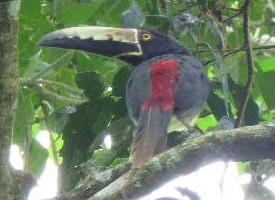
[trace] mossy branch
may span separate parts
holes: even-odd
[[[74,200],[76,196],[83,198],[76,198],[80,200],[84,199],[89,200],[105,200],[134,199],[150,192],[166,182],[180,175],[188,174],[209,163],[220,160],[241,162],[246,161],[254,161],[267,159],[271,159],[275,160],[275,121],[266,123],[229,130],[221,130],[208,133],[195,139],[190,140],[172,148],[153,158],[142,167],[138,169],[129,171],[118,178],[115,176],[111,176],[106,182],[106,187],[102,189],[104,183],[100,182],[100,187],[93,183],[98,180],[90,179],[91,181],[82,186],[83,190],[84,191],[76,190],[56,198],[55,200],[67,199]],[[91,197],[87,198],[88,190]],[[92,186],[93,193],[90,192],[91,191],[90,186]],[[112,183],[110,179],[114,178]]]
[[[153,158],[141,168],[136,170],[132,170],[122,176],[99,192],[87,199],[88,200],[104,200],[133,199],[146,194],[171,179],[179,176],[193,172],[203,165],[220,160],[241,162],[246,161],[253,161],[267,159],[271,159],[275,160],[275,121],[255,126],[250,126],[231,130],[210,132],[205,135],[174,147]]]

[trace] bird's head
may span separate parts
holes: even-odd
[[[82,50],[88,52],[117,58],[127,62],[133,65],[137,65],[142,62],[156,56],[160,56],[166,54],[188,54],[188,50],[174,40],[166,36],[153,31],[141,29],[129,29],[106,27],[101,27],[89,26],[87,27],[76,27],[68,28],[52,32],[44,36],[39,43],[40,46],[57,47],[62,48]]]

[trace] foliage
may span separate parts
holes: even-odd
[[[242,0],[222,1],[218,0],[198,1],[178,1],[167,3],[161,0],[141,0],[136,2],[121,0],[94,0],[87,1],[65,0],[22,0],[19,37],[20,85],[19,100],[13,139],[25,153],[25,166],[36,175],[40,174],[48,157],[63,157],[62,167],[68,170],[66,174],[74,174],[67,189],[71,189],[77,180],[74,167],[89,159],[96,165],[114,166],[122,164],[129,155],[130,143],[133,126],[127,115],[127,111],[125,103],[125,86],[132,67],[117,60],[81,52],[58,49],[39,49],[36,45],[42,36],[51,31],[65,27],[88,25],[120,27],[124,18],[134,12],[134,23],[126,26],[142,24],[145,28],[155,29],[176,38],[196,55],[206,65],[212,88],[212,92],[207,105],[196,125],[205,131],[216,128],[220,119],[227,115],[231,118],[236,118],[245,89],[247,78],[247,71],[245,53],[241,50],[243,42],[243,27],[241,15],[237,15],[243,3]],[[275,89],[274,85],[275,67],[274,50],[266,50],[259,48],[253,52],[256,73],[251,97],[248,102],[244,118],[244,124],[251,125],[275,119]],[[274,23],[275,1],[261,0],[253,0],[250,17],[252,42],[253,46],[261,46],[274,43],[275,24]],[[35,138],[39,131],[48,129],[51,135],[57,134],[50,147],[46,149],[36,142]],[[106,135],[113,135],[113,152],[102,146],[103,140]],[[60,147],[60,137],[63,141],[63,148]]]

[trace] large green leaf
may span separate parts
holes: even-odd
[[[253,0],[252,2],[251,0],[251,5],[252,3],[250,10],[251,10],[250,13],[249,18],[254,21],[261,20],[263,16],[265,8],[266,8],[265,5],[265,0]]]
[[[273,58],[269,58],[265,59],[259,59],[255,61],[256,64],[260,71],[265,72],[271,71],[275,71],[275,59]]]
[[[256,75],[256,83],[258,86],[265,101],[265,102],[269,108],[270,109],[274,109],[275,107],[275,87],[272,85],[274,85],[275,71],[270,71],[268,72],[258,72]]]
[[[31,57],[35,56],[34,55],[37,51],[37,43],[40,38],[45,34],[53,30],[53,26],[47,18],[47,16],[44,16],[41,12],[41,7],[42,1],[40,0],[22,0],[20,14],[20,20],[19,43],[19,52],[20,70],[20,74],[25,74],[24,72],[27,68],[28,63]]]
[[[226,111],[225,107],[224,100],[219,97],[215,93],[211,92],[209,97],[208,100],[208,104],[213,114],[218,121],[221,117],[226,116]]]
[[[130,74],[130,69],[127,67],[123,67],[116,73],[114,78],[113,81],[112,85],[113,87],[112,94],[118,97],[125,97],[125,94],[127,82]]]
[[[217,121],[215,117],[213,116],[215,115],[209,115],[206,117],[202,118],[198,118],[198,119],[196,123],[201,130],[205,131],[210,130],[216,127],[217,125]]]
[[[104,89],[104,83],[102,78],[98,73],[94,72],[83,72],[81,73],[77,73],[75,78],[78,85],[78,86],[84,90],[84,94],[91,99],[98,99],[101,95]]]
[[[113,59],[104,57],[102,56],[89,54],[81,52],[76,52],[75,56],[74,57],[73,62],[76,66],[77,67],[77,71],[80,72],[94,71],[100,74],[104,79],[107,85],[111,84],[112,81],[116,73],[122,67],[126,65],[126,64],[121,62],[117,62]]]
[[[34,138],[30,144],[28,157],[27,164],[28,169],[34,174],[38,176],[39,175],[41,174],[44,169],[45,164],[48,158],[48,151],[44,148],[43,148]]]
[[[36,108],[39,104],[39,99],[38,95],[34,92],[26,88],[21,87],[19,91],[18,99],[18,103],[17,107],[16,116],[13,132],[13,142],[17,144],[23,149],[25,148],[26,137],[30,140],[32,139],[31,128],[35,115],[35,110]]]
[[[64,5],[63,9],[59,15],[58,22],[64,26],[62,27],[66,27],[89,24],[89,20],[94,11],[97,9],[100,4],[100,2],[99,1],[95,1],[91,3],[86,3],[82,4],[76,3]],[[96,23],[96,21],[93,22]]]

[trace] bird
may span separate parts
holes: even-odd
[[[170,120],[173,115],[185,124],[190,124],[193,119],[202,111],[210,92],[210,87],[206,72],[202,63],[191,54],[182,44],[170,37],[152,30],[142,29],[87,26],[85,27],[72,27],[59,30],[46,34],[39,42],[40,46],[74,49],[116,58],[126,62],[134,66],[126,87],[126,102],[129,115],[135,126],[134,136],[130,158],[133,169],[140,168],[149,160],[166,149],[167,137],[167,131]]]

